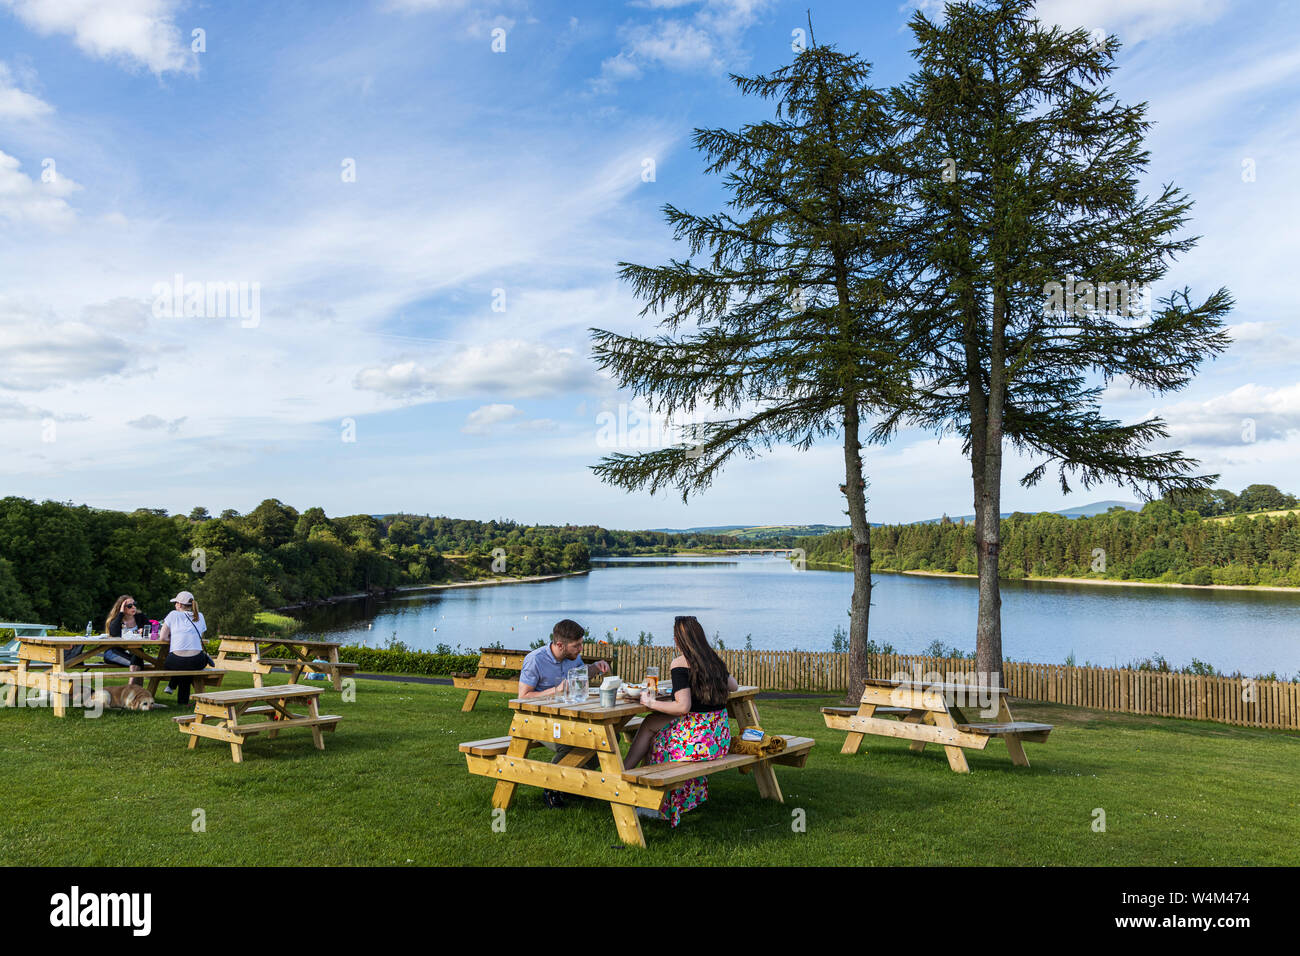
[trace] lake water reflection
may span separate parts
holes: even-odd
[[[748,636],[754,649],[828,650],[836,625],[846,626],[852,575],[839,571],[797,570],[775,555],[724,558],[650,558],[594,559],[591,574],[553,581],[408,593],[390,599],[355,601],[309,611],[303,615],[311,634],[380,646],[393,637],[414,648],[432,650],[439,644],[474,648],[496,642],[520,649],[548,635],[554,621],[567,617],[581,622],[598,640],[608,633],[635,641],[641,630],[653,634],[655,644],[670,644],[672,620],[676,614],[695,614],[711,638],[716,634],[728,648],[744,648]],[[1130,587],[1004,581],[1002,586],[1004,649],[1008,659],[1061,664],[1071,652],[1078,662],[1114,666],[1159,653],[1179,667],[1198,657],[1222,670],[1289,675],[1300,673],[1300,594]],[[934,640],[973,650],[977,592],[973,579],[877,574],[870,620],[872,640],[891,643],[899,653],[917,653]]]

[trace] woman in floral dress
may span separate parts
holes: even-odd
[[[717,758],[729,753],[731,737],[726,706],[729,693],[739,686],[715,651],[709,646],[703,629],[694,616],[678,616],[674,623],[674,642],[679,654],[671,663],[672,701],[658,701],[647,691],[642,694],[641,704],[655,712],[645,718],[627,754],[626,767],[633,768],[645,761],[652,764],[679,761],[703,761]],[[693,778],[666,795],[657,814],[676,828],[682,814],[705,802],[708,797],[707,777]]]

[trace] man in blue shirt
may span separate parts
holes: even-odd
[[[581,658],[584,629],[575,621],[565,619],[555,624],[549,644],[533,651],[527,655],[521,669],[517,696],[522,699],[551,697],[567,691],[567,676],[576,668],[585,666]],[[594,685],[611,669],[606,661],[598,661],[587,669]],[[551,790],[543,790],[543,799],[548,807],[562,808],[565,804],[562,794]],[[556,753],[552,763],[557,763],[574,748],[543,742]],[[592,765],[596,758],[592,757],[584,766]]]
[[[518,691],[519,698],[537,698],[554,696],[567,690],[567,674],[576,668],[585,666],[581,658],[584,629],[576,622],[567,619],[559,622],[554,627],[550,643],[529,653],[521,668]],[[608,663],[599,661],[587,669],[594,685],[610,670]]]

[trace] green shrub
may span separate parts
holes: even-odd
[[[1141,579],[1155,579],[1160,577],[1173,569],[1177,563],[1177,556],[1167,548],[1155,548],[1144,551],[1134,560],[1131,571],[1134,578]]]
[[[386,673],[399,673],[434,676],[448,676],[454,673],[473,671],[478,667],[479,654],[440,653],[410,650],[405,648],[379,648],[347,646],[340,648],[340,660],[356,663],[360,672]]]

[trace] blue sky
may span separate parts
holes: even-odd
[[[188,3],[175,0],[0,0],[0,430],[4,493],[118,507],[248,509],[267,496],[336,513],[396,511],[625,527],[843,521],[841,453],[833,440],[806,453],[783,450],[734,466],[692,503],[603,487],[588,470],[608,450],[608,424],[628,402],[590,363],[587,327],[650,330],[615,271],[618,260],[658,263],[677,253],[659,210],[665,202],[703,213],[726,198],[689,144],[694,127],[736,126],[769,115],[766,105],[738,97],[725,74],[769,70],[791,58],[791,31],[804,26],[806,0],[649,0],[602,2],[407,0],[347,3]],[[1191,231],[1204,237],[1166,281],[1202,294],[1226,284],[1235,296],[1234,347],[1180,394],[1156,398],[1115,385],[1106,408],[1127,421],[1155,411],[1170,420],[1175,441],[1235,490],[1258,480],[1300,489],[1300,323],[1292,290],[1300,219],[1299,14],[1293,3],[1220,0],[1043,0],[1044,19],[1116,33],[1124,44],[1112,85],[1124,100],[1150,102],[1151,189],[1172,179],[1196,200]],[[971,512],[969,470],[955,441],[911,431],[867,454],[873,520],[908,520]],[[909,71],[911,2],[816,2],[816,38],[865,55],[885,85]],[[185,283],[243,283],[258,290],[256,318],[171,315],[158,302],[178,274]],[[1064,496],[1049,482],[1025,491],[1012,462],[1003,493],[1007,509],[1050,509],[1130,494],[1108,487]],[[632,428],[616,435],[629,450],[654,437]]]

